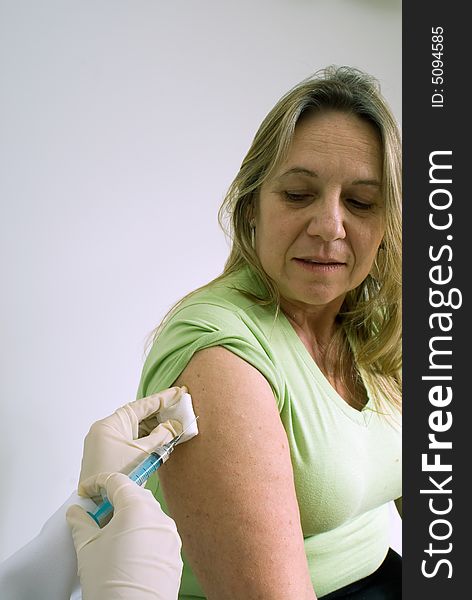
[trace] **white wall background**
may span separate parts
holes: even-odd
[[[83,438],[92,422],[134,398],[141,371],[145,338],[172,304],[184,294],[218,274],[222,268],[228,247],[217,225],[217,210],[262,118],[282,94],[301,79],[327,64],[351,64],[376,75],[399,120],[401,108],[401,0],[240,0],[236,2],[136,0],[0,0],[0,267],[1,410],[0,415],[0,561],[27,542],[77,485]],[[395,521],[393,544],[400,548],[400,531]]]

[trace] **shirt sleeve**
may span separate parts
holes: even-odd
[[[153,345],[144,366],[138,391],[138,397],[146,396],[172,386],[196,352],[209,347],[221,346],[232,352],[253,366],[265,377],[272,389],[280,412],[282,406],[284,385],[280,374],[274,364],[269,341],[257,324],[243,310],[236,311],[218,305],[207,303],[195,303],[178,309],[165,325]]]

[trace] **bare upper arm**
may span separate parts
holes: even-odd
[[[175,449],[172,460],[160,469],[160,478],[167,503],[181,535],[185,554],[209,600],[267,599],[274,600],[311,600],[315,598],[309,575],[305,554],[288,444],[271,388],[259,371],[224,348],[216,347],[197,352],[175,385],[187,385],[192,396],[195,412],[199,417],[199,436]]]

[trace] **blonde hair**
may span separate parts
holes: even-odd
[[[336,349],[338,372],[342,374],[353,370],[348,368],[354,356],[355,378],[360,377],[372,392],[377,408],[386,402],[401,407],[401,140],[396,122],[380,91],[380,87],[376,79],[355,68],[330,66],[303,80],[282,97],[264,119],[240,168],[227,193],[219,212],[219,222],[233,243],[222,275],[185,297],[170,310],[157,330],[156,337],[169,316],[188,297],[248,265],[268,292],[263,296],[252,296],[255,302],[274,306],[276,317],[280,308],[280,296],[277,287],[264,271],[253,247],[250,216],[260,188],[287,156],[296,126],[302,116],[327,109],[331,109],[353,114],[373,124],[380,136],[383,155],[382,184],[386,210],[385,233],[371,274],[355,289],[348,292],[338,318],[339,328],[331,347]]]

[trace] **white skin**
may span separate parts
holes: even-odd
[[[174,385],[188,385],[199,422],[200,435],[175,450],[172,461],[160,469],[160,480],[171,515],[177,523],[185,555],[209,600],[314,600],[315,596],[306,559],[289,447],[271,387],[261,373],[245,361],[222,347],[212,347],[196,353]],[[305,118],[298,127],[286,161],[262,188],[255,208],[256,248],[265,269],[279,287],[283,299],[282,308],[291,318],[296,331],[304,341],[327,342],[332,333],[335,319],[347,291],[359,285],[369,272],[384,232],[381,190],[381,154],[379,140],[373,127],[355,117],[336,111]],[[303,267],[296,259],[312,256],[337,259],[337,265]],[[280,180],[282,173],[294,167],[316,172],[316,176],[293,174]],[[289,200],[283,194],[288,191],[307,197]],[[369,210],[358,206],[356,202],[369,203]]]

